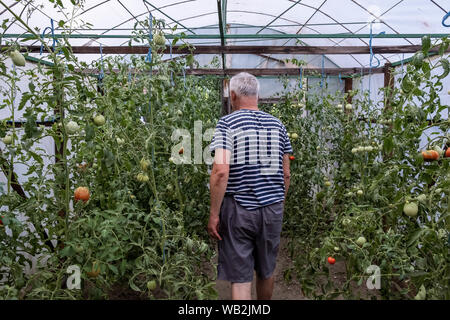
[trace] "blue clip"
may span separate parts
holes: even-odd
[[[104,78],[103,61],[103,59],[102,46],[100,42],[100,50],[101,58],[100,56],[101,61],[100,68],[100,72],[98,76],[98,79],[101,80]]]
[[[42,39],[44,39],[45,34],[49,29],[51,32],[53,41],[52,44],[52,48],[54,52],[55,48],[55,45],[60,42],[55,38],[54,29],[54,24],[53,19],[50,19],[51,25],[50,27],[46,27],[43,32],[41,36]],[[42,55],[43,51],[43,44],[41,44],[40,51],[40,55]]]
[[[147,56],[145,60],[145,62],[147,62],[151,63],[152,61],[152,52],[151,45],[153,37],[152,27],[153,29],[152,22],[152,15],[150,12],[149,17],[149,42],[150,40],[149,50]]]
[[[450,11],[443,17],[442,21],[442,25],[445,27],[450,27],[450,24],[446,24],[445,22],[450,16]]]
[[[338,75],[340,83],[342,83],[341,73],[338,74],[340,75]]]

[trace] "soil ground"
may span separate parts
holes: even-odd
[[[275,282],[272,300],[309,300],[303,295],[299,281],[293,277],[290,281],[286,281],[284,277],[284,271],[294,267],[293,263],[288,253],[287,246],[288,240],[282,238],[279,251],[276,268],[274,272]],[[336,285],[343,284],[346,280],[345,262],[341,261],[337,261],[330,269],[330,275]],[[216,282],[216,289],[218,292],[218,300],[227,300],[231,299],[231,286],[229,282],[218,280]],[[351,286],[353,294],[359,295],[361,299],[369,299],[372,295],[378,298],[378,292],[368,290],[364,285],[360,286],[353,282]],[[256,299],[255,281],[252,282],[252,299]],[[340,295],[336,300],[343,300],[344,298]],[[217,256],[214,262],[217,263]],[[257,278],[255,274],[254,279]]]
[[[306,300],[301,291],[300,285],[297,280],[293,279],[289,283],[284,280],[283,271],[293,266],[292,261],[289,257],[286,247],[287,240],[282,239],[278,256],[276,268],[274,273],[275,279],[275,283],[273,295],[274,300]],[[231,299],[231,286],[229,282],[218,280],[216,282],[216,289],[218,292],[218,300],[227,300]],[[252,298],[256,299],[255,281],[252,282]],[[256,278],[255,274],[254,278]]]

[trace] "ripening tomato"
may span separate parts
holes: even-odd
[[[98,261],[94,261],[92,267],[91,271],[86,273],[88,276],[94,278],[98,277],[98,274],[99,276],[101,269],[100,271],[100,266]]]
[[[422,151],[422,155],[424,160],[430,161],[439,159],[439,153],[437,151],[433,150],[425,150],[427,151]]]
[[[89,189],[85,187],[79,187],[75,189],[74,193],[74,197],[75,201],[82,200],[85,202],[86,202],[89,200],[90,196]]]
[[[450,147],[448,148],[447,148],[444,156],[446,157],[450,157]]]
[[[289,158],[291,161],[295,160],[295,156],[291,156],[293,155],[289,156]]]
[[[336,260],[336,259],[332,257],[328,257],[328,259],[327,259],[329,264],[333,264],[331,265],[335,264]]]

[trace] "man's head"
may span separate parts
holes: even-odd
[[[230,81],[230,92],[231,104],[235,110],[240,108],[247,107],[257,107],[258,98],[259,92],[259,83],[256,77],[248,73],[242,72],[232,77]]]

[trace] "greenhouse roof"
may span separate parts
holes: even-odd
[[[47,0],[31,1],[1,0],[0,5],[0,13],[3,20],[8,18],[13,21],[13,17],[6,7],[18,15],[40,34],[50,25],[50,19],[54,19],[54,34],[59,34],[63,31],[58,25],[60,21],[72,21],[72,37],[69,42],[74,46],[127,46],[136,22],[148,20],[150,12],[155,19],[163,19],[167,25],[165,32],[168,39],[170,34],[184,32],[186,36],[186,41],[196,46],[207,45],[312,46],[371,46],[388,46],[419,45],[423,34],[429,34],[433,37],[440,37],[448,35],[449,30],[444,24],[450,25],[450,18],[445,22],[443,18],[449,12],[448,1],[440,0],[399,0],[395,1],[339,0],[280,0],[276,1],[264,0],[216,0],[138,0],[134,1],[116,0],[107,0],[83,1],[81,6],[74,6],[68,1],[63,1],[65,8],[61,10]],[[370,54],[335,54],[327,56],[337,67],[370,67]],[[30,34],[23,25],[15,21],[5,32],[11,39],[20,34]],[[412,54],[376,54],[380,64],[398,61]],[[21,43],[27,45],[40,43],[35,39]],[[99,55],[91,55],[90,59],[97,59]],[[171,30],[176,24],[177,30]]]

